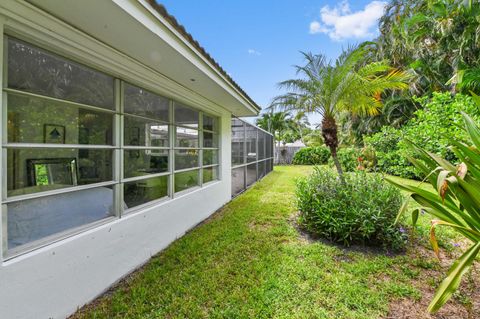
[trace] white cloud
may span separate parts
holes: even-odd
[[[376,30],[378,19],[383,15],[386,2],[382,1],[373,1],[366,5],[363,10],[352,12],[349,5],[348,1],[342,1],[341,3],[333,8],[326,6],[320,10],[320,21],[314,21],[310,23],[310,33],[313,34],[323,33],[328,35],[332,39],[337,41],[350,38],[362,39],[374,36]]]
[[[248,49],[247,51],[249,55],[253,55],[260,56],[261,54],[262,53],[254,49]]]

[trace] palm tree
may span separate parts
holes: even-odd
[[[365,48],[361,47],[355,49],[351,48],[341,54],[334,64],[328,62],[325,56],[320,54],[302,53],[306,61],[305,66],[295,66],[297,73],[301,78],[287,80],[279,83],[280,88],[287,89],[288,93],[275,97],[272,102],[271,108],[278,107],[282,109],[305,113],[306,114],[317,113],[322,116],[321,129],[325,144],[330,148],[331,154],[340,178],[343,180],[343,171],[337,156],[338,138],[336,117],[341,113],[346,112],[361,116],[370,116],[379,114],[382,105],[381,100],[381,93],[387,90],[404,89],[408,87],[407,82],[410,76],[406,73],[393,68],[386,61],[374,62],[362,65]]]
[[[279,149],[281,139],[281,135],[282,137],[284,131],[288,129],[288,125],[290,113],[286,112],[275,112],[269,111],[271,112],[263,113],[256,121],[256,125],[272,134],[274,138],[274,144],[278,142],[277,152]]]

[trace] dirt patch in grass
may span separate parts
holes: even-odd
[[[392,318],[407,319],[471,319],[480,318],[480,304],[479,285],[480,273],[478,268],[478,264],[473,266],[463,279],[459,289],[454,295],[437,313],[432,315],[428,314],[426,309],[431,301],[438,286],[445,276],[450,266],[454,261],[456,256],[460,255],[460,251],[452,252],[441,252],[441,258],[439,262],[433,255],[433,252],[420,245],[409,249],[408,254],[410,262],[408,268],[412,270],[420,270],[418,278],[412,279],[413,284],[421,292],[421,298],[418,300],[404,298],[396,300],[390,303],[388,315],[383,318],[388,319]]]
[[[406,265],[395,265],[396,271],[401,272],[401,266],[411,272],[417,274],[412,280],[412,284],[420,292],[420,298],[406,298],[394,299],[389,305],[388,314],[383,319],[474,319],[480,318],[480,283],[480,267],[476,263],[464,277],[459,290],[436,314],[432,315],[427,312],[428,306],[434,295],[436,289],[445,276],[449,268],[457,257],[468,247],[468,242],[461,242],[455,251],[440,251],[440,261],[435,257],[433,251],[422,245],[418,238],[412,239],[416,242],[410,245],[406,251],[394,254],[379,247],[372,247],[357,245],[346,247],[318,237],[306,231],[298,222],[299,212],[295,212],[289,218],[289,224],[297,230],[299,243],[310,244],[317,242],[339,248],[341,253],[332,257],[337,262],[351,262],[355,261],[350,256],[352,252],[370,255],[376,255],[381,254],[392,257],[405,254],[410,262]],[[385,276],[382,280],[396,280]]]

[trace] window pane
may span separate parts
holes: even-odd
[[[176,127],[176,146],[178,147],[182,147],[197,148],[199,144],[198,143],[198,131],[194,129],[185,128],[181,127]]]
[[[249,164],[251,165],[247,165],[247,174],[246,181],[247,187],[253,184],[257,179],[257,177],[256,164]]]
[[[232,119],[232,147],[231,145],[232,151],[232,165],[236,165],[245,163],[244,142],[245,144],[244,123],[237,119]]]
[[[168,176],[162,176],[138,181],[128,182],[124,184],[124,201],[128,208],[130,208],[158,199],[168,196]]]
[[[203,146],[206,147],[210,147],[214,148],[218,147],[218,135],[214,133],[207,132],[203,132]]]
[[[11,249],[24,244],[70,229],[97,221],[114,215],[113,200],[113,190],[108,187],[101,187],[97,188],[82,190],[16,202],[7,205],[7,228],[8,248]]]
[[[198,150],[176,150],[175,153],[175,170],[190,168],[196,167],[199,166],[199,161]]]
[[[169,147],[168,129],[168,125],[144,119],[126,116],[124,118],[124,145],[135,146],[144,146],[165,147]]]
[[[203,170],[203,183],[206,183],[218,179],[218,165],[217,167],[213,167],[205,168]]]
[[[175,124],[181,125],[189,127],[198,128],[199,114],[199,112],[188,107],[182,105],[178,103],[175,103]]]
[[[209,116],[204,114],[203,117],[203,129],[217,132],[218,130],[218,119],[215,117]]]
[[[59,102],[53,102],[36,98],[24,97],[8,94],[8,122],[7,126],[8,134],[8,142],[19,143],[43,143],[66,144],[85,144],[112,145],[113,119],[113,115],[106,113],[89,110],[72,106]]]
[[[238,168],[232,169],[232,195],[236,195],[243,191],[245,188],[245,167],[240,167]]]
[[[257,160],[256,146],[257,134],[257,130],[254,126],[247,125],[246,136],[247,157],[247,162],[252,162]]]
[[[145,175],[152,174],[160,173],[168,171],[168,150],[161,150],[154,149],[150,150],[124,150],[124,178],[133,177]]]
[[[39,149],[31,148],[29,149],[8,149],[7,154],[7,192],[8,196],[14,196],[51,190],[69,187],[77,185],[82,185],[108,181],[112,181],[112,150],[84,149]]]
[[[204,151],[203,149],[203,165],[207,165],[218,164],[218,151],[216,150],[209,150],[205,149]]]
[[[178,173],[175,173],[175,192],[179,192],[185,190],[189,188],[194,187],[199,185],[199,177],[198,179],[199,171],[197,170],[194,170],[190,171]]]
[[[166,98],[155,94],[135,86],[126,83],[124,87],[125,97],[124,112],[136,115],[138,115],[166,122],[169,122],[169,100]]]
[[[114,109],[114,81],[113,77],[107,75],[59,56],[12,38],[8,38],[8,87],[11,88],[71,101],[100,107],[108,109]]]

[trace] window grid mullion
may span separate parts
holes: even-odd
[[[73,186],[69,187],[52,190],[21,195],[10,197],[5,198],[2,203],[9,203],[39,198],[57,195],[61,194],[74,192],[82,190],[97,188],[118,184],[118,182],[113,180],[109,181],[102,182],[89,184]]]
[[[130,113],[126,113],[122,110],[120,113],[124,116],[127,117],[131,117],[140,119],[155,123],[157,123],[163,125],[168,125],[169,123],[162,120],[157,119],[153,118],[146,117],[141,115],[138,115]],[[124,83],[123,81],[122,83]],[[123,98],[124,100],[124,97]]]
[[[116,206],[115,209],[115,215],[120,218],[123,216],[124,210],[124,191],[123,193],[124,185],[120,182],[123,178],[123,170],[124,156],[122,148],[123,147],[124,139],[123,129],[124,125],[124,119],[122,115],[124,104],[124,94],[123,87],[124,89],[123,81],[115,78],[115,100],[116,104],[115,106],[117,113],[115,116],[117,119],[116,124],[114,127],[114,140],[119,149],[115,150],[116,154],[115,169],[115,180],[119,182],[114,186],[115,192],[114,197]]]
[[[145,180],[152,179],[157,177],[166,176],[170,174],[169,170],[164,172],[144,175],[131,177],[126,177],[121,180],[122,183],[127,183],[135,181]]]
[[[173,199],[175,197],[175,193],[174,189],[175,185],[174,173],[175,159],[175,155],[176,131],[176,127],[174,121],[174,101],[170,99],[169,108],[169,148],[170,146],[169,155],[169,165],[168,163],[170,175],[169,174],[168,192],[169,196]]]
[[[25,96],[58,103],[63,104],[67,104],[67,105],[90,110],[100,112],[111,114],[117,114],[116,110],[113,110],[96,106],[94,106],[87,104],[70,101],[48,96],[21,90],[13,89],[6,87],[3,90],[8,93],[14,95]]]
[[[198,123],[199,129],[199,139],[198,143],[200,148],[198,156],[199,166],[200,168],[198,173],[198,177],[199,181],[198,183],[202,188],[203,184],[203,112],[199,112],[199,125]]]
[[[123,146],[122,149],[125,150],[168,150],[171,148],[169,147],[163,147],[145,146]]]
[[[90,149],[111,150],[120,149],[120,146],[110,145],[85,144],[60,144],[38,143],[7,143],[2,145],[2,147],[11,149],[24,148],[50,149]]]

